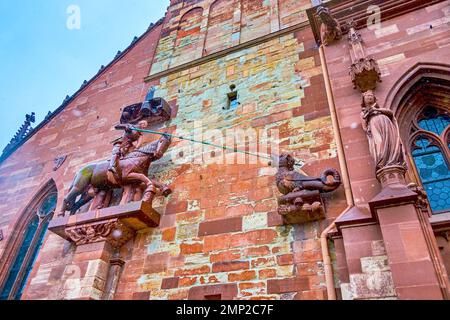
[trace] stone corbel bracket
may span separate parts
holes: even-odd
[[[137,231],[149,228],[154,228],[159,226],[160,216],[147,202],[139,201],[89,212],[75,215],[55,218],[50,223],[49,230],[69,241],[74,243],[78,246],[93,243],[106,241],[116,248],[120,247],[133,238]]]
[[[279,197],[278,200],[278,212],[283,218],[284,224],[302,224],[308,222],[321,220],[326,218],[324,206],[320,192],[316,190],[314,191],[304,190]]]

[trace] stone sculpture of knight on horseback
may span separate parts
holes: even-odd
[[[147,110],[153,101],[154,88],[152,88],[147,95],[145,103],[140,104],[141,110],[134,110],[136,114],[130,115],[126,107],[122,115],[121,123],[114,128],[124,131],[121,137],[113,141],[113,150],[111,159],[87,165],[80,170],[76,175],[68,193],[65,197],[59,216],[64,216],[68,210],[73,215],[83,206],[93,200],[90,210],[98,210],[108,206],[114,189],[120,188],[130,191],[127,197],[123,196],[121,203],[133,201],[142,201],[151,204],[158,193],[166,197],[172,193],[169,186],[148,177],[148,172],[151,164],[155,161],[161,159],[170,146],[172,139],[170,135],[162,133],[160,139],[151,143],[145,144],[143,135],[139,130],[146,129],[153,114]],[[126,124],[122,120],[129,118],[131,122]],[[159,97],[157,101],[164,100]],[[164,102],[164,107],[168,103]],[[131,121],[133,119],[139,121]]]
[[[121,173],[118,167],[119,160],[129,154],[129,152],[138,149],[142,146],[143,142],[143,136],[141,132],[134,130],[132,125],[127,124],[125,125],[119,125],[114,128],[120,130],[124,130],[123,136],[113,141],[113,150],[108,169],[112,173],[113,173],[116,179],[121,180]],[[142,119],[138,124],[138,129],[144,129],[148,127],[148,122]]]

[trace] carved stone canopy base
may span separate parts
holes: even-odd
[[[67,240],[76,243],[76,245],[81,245],[104,241],[108,242],[114,247],[120,247],[133,237],[136,231],[148,228],[153,228],[158,226],[160,221],[160,215],[146,202],[140,201],[98,210],[76,215],[54,218],[50,223],[49,230],[57,234]]]
[[[383,188],[384,188],[391,185],[406,185],[405,175],[407,171],[405,167],[401,166],[389,166],[384,168],[377,171],[376,175]]]
[[[283,196],[278,199],[278,212],[283,218],[285,224],[300,224],[325,219],[325,212],[323,202],[319,191],[302,190],[298,192],[294,192],[287,195]]]

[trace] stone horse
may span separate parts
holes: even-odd
[[[141,187],[144,189],[142,200],[151,204],[158,190],[166,197],[172,193],[171,189],[166,185],[151,179],[147,176],[151,163],[163,157],[171,142],[171,137],[168,135],[163,135],[159,140],[145,145],[139,149],[133,151],[119,161],[119,168],[122,178],[120,179],[108,171],[108,161],[104,161],[88,165],[81,169],[76,175],[68,193],[64,199],[60,214],[60,216],[64,216],[66,211],[70,211],[74,215],[78,209],[96,197],[95,209],[102,209],[107,195],[112,189],[130,186]],[[80,200],[76,200],[80,195]]]

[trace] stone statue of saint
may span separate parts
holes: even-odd
[[[369,90],[364,92],[362,98],[362,120],[363,128],[367,135],[369,142],[370,151],[376,165],[376,170],[378,171],[387,167],[396,166],[400,166],[405,167],[406,165],[404,158],[403,147],[400,137],[398,125],[392,111],[388,109],[384,109],[379,106],[373,91]]]

